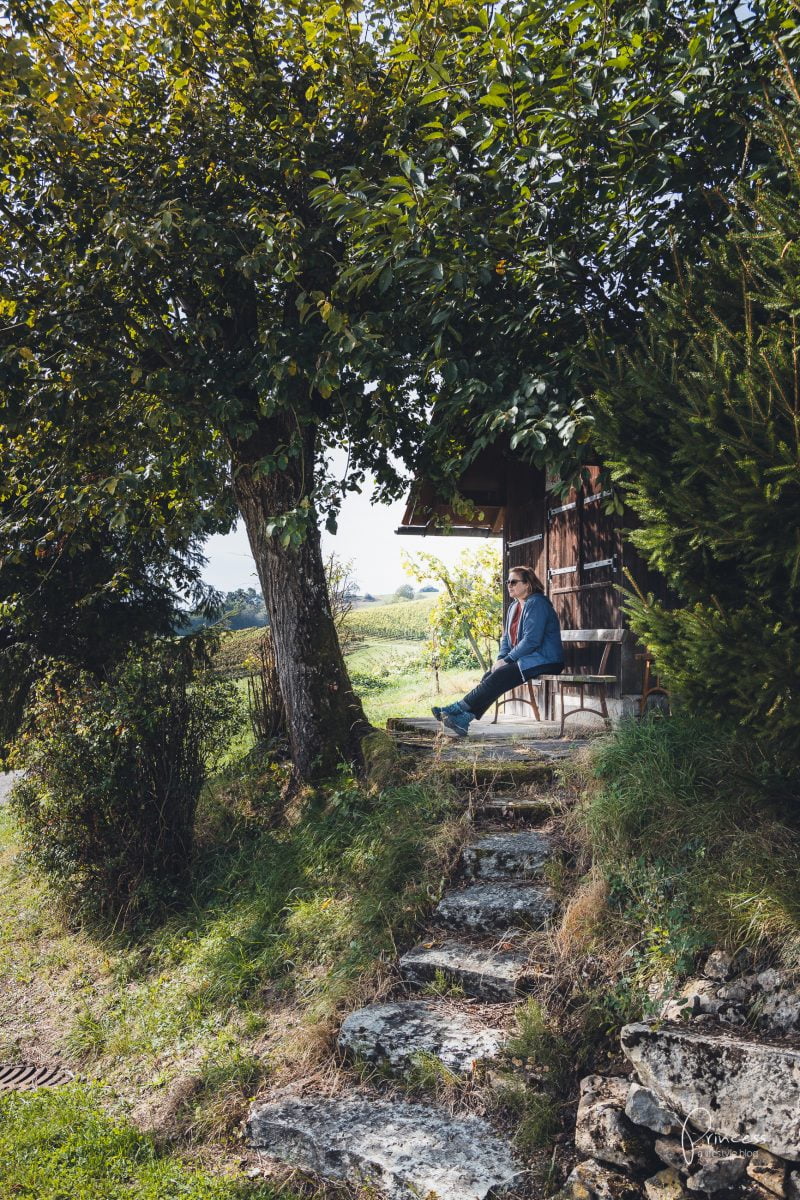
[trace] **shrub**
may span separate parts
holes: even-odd
[[[189,878],[195,809],[209,761],[221,752],[241,713],[232,684],[223,682],[208,669],[205,651],[199,639],[157,640],[131,654],[104,680],[52,671],[37,688],[29,726],[21,742],[20,760],[27,773],[11,797],[29,857],[47,873],[77,916],[128,921],[176,898]]]
[[[442,583],[444,590],[438,595],[430,615],[430,633],[428,644],[431,660],[440,667],[450,665],[442,660],[465,642],[471,647],[475,664],[482,658],[487,667],[496,657],[503,617],[503,589],[501,585],[502,558],[494,546],[486,545],[478,549],[463,551],[452,568],[432,554],[419,554],[416,559],[406,558],[405,569],[419,580],[432,576]]]
[[[350,671],[349,675],[353,688],[359,696],[381,692],[391,685],[392,681],[387,672],[377,674],[367,671]]]
[[[467,639],[459,639],[446,649],[441,649],[438,654],[438,668],[442,670],[457,669],[469,669],[480,670],[480,665]],[[433,660],[436,661],[436,655]]]
[[[370,656],[360,669],[354,668],[350,670],[349,675],[354,688],[359,695],[379,693],[405,683],[410,679],[429,669],[429,663],[424,654],[410,654],[406,652],[386,652],[380,656],[380,662],[375,662],[374,657]]]

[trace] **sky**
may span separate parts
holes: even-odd
[[[375,594],[391,593],[403,583],[410,582],[416,588],[422,585],[405,574],[401,561],[401,552],[413,555],[420,551],[430,552],[451,565],[465,548],[476,549],[483,544],[483,539],[442,536],[398,536],[395,532],[401,522],[405,506],[404,500],[388,505],[371,505],[371,492],[365,488],[361,494],[350,493],[343,503],[335,536],[323,531],[323,554],[334,552],[343,561],[352,560],[354,576],[360,591]],[[210,537],[205,546],[208,563],[203,577],[215,587],[224,592],[259,585],[246,534],[241,522],[230,535]],[[490,539],[500,548],[500,539]]]

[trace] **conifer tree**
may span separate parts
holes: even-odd
[[[760,135],[774,146],[785,167],[784,179],[739,192],[725,237],[706,243],[704,261],[692,270],[683,270],[650,310],[639,345],[605,364],[605,382],[599,390],[596,438],[642,525],[631,537],[652,566],[665,575],[678,599],[674,608],[642,596],[629,599],[633,626],[653,651],[670,682],[691,709],[751,725],[760,736],[793,752],[800,729],[798,645],[800,626],[800,366],[800,94],[790,74],[786,76],[793,107],[786,116],[774,111]]]

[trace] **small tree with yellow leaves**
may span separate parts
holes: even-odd
[[[476,550],[465,550],[452,568],[434,555],[427,553],[403,557],[404,567],[410,576],[420,582],[433,578],[444,587],[430,614],[431,634],[426,646],[435,665],[440,665],[441,658],[454,653],[467,641],[476,664],[487,670],[496,655],[502,620],[502,588],[501,581],[502,559],[498,548],[487,543]]]

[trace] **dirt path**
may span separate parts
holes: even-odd
[[[11,787],[20,774],[20,772],[10,772],[6,773],[0,773],[0,805],[4,804],[8,798]]]

